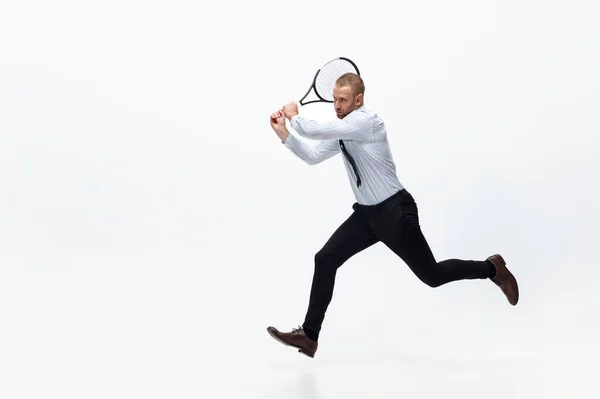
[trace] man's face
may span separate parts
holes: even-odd
[[[362,95],[353,96],[351,87],[347,86],[343,86],[341,87],[335,86],[333,90],[334,103],[334,107],[336,114],[339,119],[342,119],[350,113],[361,106],[362,102]]]

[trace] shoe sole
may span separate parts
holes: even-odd
[[[286,346],[289,346],[298,349],[298,352],[302,354],[311,358],[314,358],[316,352],[294,345],[291,344],[282,340],[277,336],[276,336],[274,331],[267,327],[267,331],[271,337],[282,344]]]
[[[315,354],[315,351],[310,351],[306,349],[302,348],[301,348],[297,351],[302,354],[303,354],[308,357],[313,358],[314,358]]]

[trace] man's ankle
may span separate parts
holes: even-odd
[[[496,269],[492,262],[488,260],[484,261],[487,263],[489,272],[489,278],[492,279],[496,276]]]
[[[307,337],[313,341],[318,342],[318,336],[319,334],[317,332],[310,329],[303,328],[303,330]]]

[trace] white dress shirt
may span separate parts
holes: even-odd
[[[314,165],[324,161],[341,152],[339,140],[343,140],[347,151],[356,163],[361,181],[361,187],[357,186],[356,177],[352,168],[346,157],[342,156],[353,191],[357,202],[362,205],[373,205],[381,202],[404,188],[397,177],[395,165],[387,138],[387,133],[383,120],[374,113],[367,111],[364,105],[349,114],[344,118],[325,122],[319,122],[297,115],[293,117],[290,122],[293,131],[305,138],[317,141],[314,145],[306,144],[290,134],[283,144],[309,165]]]

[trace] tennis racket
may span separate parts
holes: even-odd
[[[311,85],[306,93],[299,102],[302,106],[307,104],[319,102],[333,103],[333,90],[337,79],[344,74],[350,72],[360,75],[358,68],[354,62],[347,58],[343,57],[339,57],[330,61],[317,71],[314,77]],[[317,98],[312,100],[305,101],[311,92],[314,92]]]

